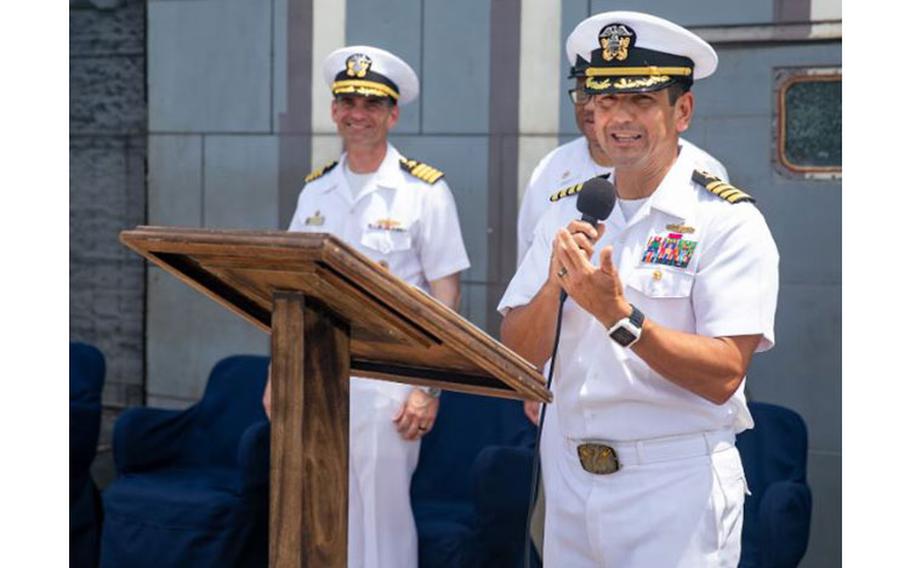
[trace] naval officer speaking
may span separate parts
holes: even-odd
[[[594,98],[594,130],[599,144],[613,162],[617,204],[604,223],[565,222],[555,208],[547,212],[535,228],[532,243],[500,303],[503,342],[540,367],[551,357],[562,291],[568,294],[554,367],[553,387],[559,436],[541,449],[546,496],[544,563],[550,566],[621,566],[625,568],[737,566],[739,555],[744,495],[748,491],[734,435],[753,426],[744,396],[745,378],[753,353],[773,347],[779,253],[765,221],[749,194],[702,170],[687,152],[680,152],[679,135],[689,127],[695,108],[692,83],[713,73],[719,61],[713,48],[691,32],[667,20],[638,12],[614,11],[595,15],[578,24],[566,43],[584,72],[584,90]]]

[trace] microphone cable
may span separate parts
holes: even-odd
[[[526,521],[524,551],[524,568],[531,568],[531,549],[532,545],[530,531],[533,510],[538,494],[538,487],[540,472],[540,445],[545,419],[547,403],[541,402],[540,412],[533,454],[530,496]],[[547,391],[551,389],[552,382],[561,332],[563,309],[567,295],[564,290],[561,290],[557,319],[555,337],[550,359],[550,367],[547,380]],[[542,550],[541,557],[542,563]]]

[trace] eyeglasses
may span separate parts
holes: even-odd
[[[569,96],[573,104],[580,105],[586,104],[593,97],[583,89],[578,89],[574,88],[568,90]]]

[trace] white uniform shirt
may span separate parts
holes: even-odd
[[[697,162],[682,152],[660,186],[628,222],[616,206],[606,221],[606,233],[596,245],[593,262],[599,264],[599,253],[607,244],[614,247],[613,260],[624,286],[625,297],[655,323],[680,331],[709,337],[762,334],[758,352],[772,348],[774,340],[773,327],[778,288],[778,251],[763,217],[751,203],[730,204],[691,180]],[[626,441],[730,428],[738,432],[753,426],[744,399],[745,380],[730,401],[718,406],[658,375],[631,350],[618,345],[608,336],[606,328],[571,299],[566,302],[554,380],[554,394],[561,434],[574,439]],[[529,303],[546,280],[554,233],[567,224],[565,212],[551,207],[536,227],[531,248],[499,303],[500,312]],[[656,263],[647,253],[649,245],[670,239],[690,242],[677,248],[691,247],[691,255],[681,254],[679,267]]]
[[[296,210],[289,227],[289,231],[325,232],[339,237],[373,260],[386,262],[391,272],[405,281],[429,292],[429,282],[467,269],[470,265],[462,238],[454,199],[444,179],[431,185],[403,170],[400,165],[401,154],[389,143],[386,155],[375,175],[355,199],[344,175],[346,153],[342,155],[338,164],[326,174],[308,183],[300,193]]]
[[[524,194],[518,217],[518,243],[517,258],[519,265],[531,244],[534,228],[545,212],[553,206],[549,199],[550,195],[566,187],[583,182],[593,177],[613,172],[613,168],[598,165],[591,156],[586,138],[582,136],[553,150],[541,160],[533,172]],[[699,169],[705,170],[725,180],[729,180],[726,170],[723,165],[709,154],[688,141],[680,139],[681,153],[689,153],[696,162]],[[558,206],[566,208],[575,218],[579,217],[575,205],[575,197],[568,197],[558,201]]]

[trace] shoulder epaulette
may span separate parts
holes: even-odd
[[[321,177],[332,170],[338,163],[338,161],[333,161],[321,167],[314,170],[305,177],[305,182],[309,183]]]
[[[694,170],[691,179],[701,185],[711,192],[732,204],[742,203],[743,202],[754,203],[757,201],[748,194],[729,184],[717,177],[705,171],[698,170]]]
[[[579,183],[574,185],[564,188],[554,193],[549,197],[549,201],[556,202],[565,197],[577,194],[580,191],[584,184],[583,183]]]
[[[574,195],[581,191],[585,183],[595,178],[591,178],[584,182],[566,187],[550,195],[549,201],[556,202],[565,197]],[[600,177],[607,180],[611,174],[607,173],[596,177]]]
[[[401,168],[415,177],[431,185],[435,183],[444,176],[444,173],[428,165],[418,161],[409,159],[402,157],[400,161]]]

